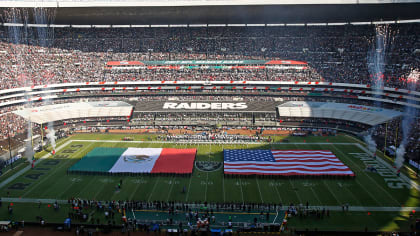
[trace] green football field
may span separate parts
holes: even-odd
[[[34,169],[29,169],[13,180],[0,188],[0,194],[3,198],[30,199],[52,199],[66,200],[72,197],[85,199],[108,200],[125,200],[195,202],[204,202],[271,203],[287,205],[291,203],[334,208],[341,208],[344,203],[362,210],[366,207],[380,211],[380,207],[418,207],[420,203],[420,196],[419,191],[412,187],[409,180],[404,174],[399,177],[387,161],[380,158],[373,160],[362,145],[358,144],[356,140],[347,136],[341,135],[334,137],[288,137],[289,142],[271,144],[265,143],[253,144],[183,144],[167,143],[156,141],[154,137],[150,139],[145,136],[133,136],[135,141],[120,141],[125,135],[94,135],[82,134],[58,142],[57,155],[47,157],[37,164]],[[117,176],[95,175],[67,174],[67,170],[89,152],[98,147],[126,148],[131,147],[158,147],[197,148],[196,162],[223,162],[223,149],[297,149],[330,150],[356,174],[356,178],[279,178],[257,177],[223,177],[223,167],[206,171],[195,168],[191,177],[161,176]],[[366,165],[373,165],[377,167],[378,172],[366,171]],[[117,191],[116,187],[121,179],[123,182],[121,190]],[[13,176],[8,174],[0,178],[2,182]],[[39,158],[46,154],[44,151],[37,156]],[[184,185],[187,191],[183,194]]]
[[[354,141],[343,136],[330,137],[327,144],[324,138],[313,137],[300,143],[290,139],[290,143],[274,144],[184,144],[164,143],[145,141],[131,142],[116,140],[106,140],[88,139],[93,137],[79,135],[74,137],[53,156],[42,161],[35,168],[28,171],[4,187],[0,191],[2,196],[29,198],[64,199],[75,197],[86,199],[113,200],[144,200],[148,201],[159,200],[164,201],[207,202],[245,202],[258,203],[307,204],[321,206],[339,206],[346,203],[357,206],[419,206],[418,200],[419,192],[412,189],[403,180],[399,180],[395,174],[389,173],[384,177],[378,173],[365,171],[366,165],[359,157],[370,157]],[[207,172],[195,168],[192,177],[159,176],[155,177],[145,176],[117,176],[66,174],[67,169],[96,147],[158,147],[197,148],[196,161],[204,161],[223,162],[223,149],[227,148],[248,149],[297,149],[330,150],[356,173],[356,178],[273,178],[253,177],[229,178],[223,177],[223,167]],[[116,191],[116,186],[123,178],[123,186],[121,191]],[[187,192],[181,193],[185,185]]]

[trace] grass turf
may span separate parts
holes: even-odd
[[[383,177],[378,174],[364,171],[365,166],[361,160],[352,157],[349,153],[355,152],[364,153],[353,145],[323,144],[317,144],[313,143],[276,145],[262,144],[239,145],[233,144],[226,145],[202,144],[198,145],[162,143],[94,142],[72,142],[71,144],[59,151],[55,157],[43,161],[36,168],[29,171],[5,187],[0,190],[1,195],[6,197],[6,191],[12,197],[66,199],[70,197],[93,198],[105,200],[115,199],[194,201],[229,202],[281,203],[285,204],[294,203],[317,205],[340,205],[345,203],[362,206],[417,206],[419,201],[407,201],[410,195],[418,200],[418,192],[410,189],[390,189],[386,184]],[[224,178],[222,169],[212,172],[203,172],[195,169],[192,178],[167,176],[155,177],[146,176],[134,177],[106,176],[98,175],[90,176],[66,174],[66,170],[81,158],[96,147],[171,147],[184,148],[197,147],[197,161],[223,161],[223,148],[234,148],[313,149],[329,149],[356,173],[357,177],[353,179],[328,179],[316,178],[276,179],[256,177]],[[25,189],[12,191],[9,187],[15,183],[29,184]],[[121,191],[115,192],[115,187],[121,178],[124,184]],[[184,185],[188,190],[186,194],[181,193]],[[85,135],[73,137],[81,140]],[[310,137],[315,141],[324,138]],[[39,175],[37,179],[29,178],[28,174],[33,177]]]
[[[389,187],[384,178],[377,173],[364,171],[366,163],[349,153],[365,153],[355,145],[345,145],[336,143],[354,143],[354,140],[345,136],[327,137],[287,137],[290,143],[276,144],[261,143],[257,144],[191,144],[158,143],[106,142],[108,140],[120,140],[124,137],[131,136],[140,141],[156,140],[156,136],[134,135],[88,134],[80,134],[69,139],[74,140],[91,140],[96,142],[82,141],[74,141],[64,147],[54,156],[43,161],[35,168],[28,171],[7,185],[0,189],[1,197],[64,199],[72,197],[88,199],[111,200],[138,200],[151,201],[155,200],[168,201],[199,202],[239,202],[297,204],[306,204],[324,206],[339,206],[346,203],[359,206],[419,206],[419,191],[409,188],[393,189]],[[197,161],[223,161],[223,149],[228,148],[244,149],[248,148],[265,149],[309,149],[330,150],[356,173],[356,178],[352,179],[306,178],[290,178],[244,177],[224,178],[222,168],[212,172],[203,172],[195,168],[192,177],[157,176],[115,176],[66,174],[66,170],[89,152],[98,147],[116,147],[120,148],[135,147],[160,147],[197,148]],[[122,180],[122,189],[117,192],[115,187]],[[385,224],[378,220],[377,228],[381,228]],[[185,185],[187,192],[181,193]],[[15,186],[25,186],[21,190]],[[300,221],[295,221],[298,226]],[[62,141],[59,145],[66,143]]]

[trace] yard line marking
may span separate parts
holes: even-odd
[[[292,188],[296,195],[299,201],[299,203],[302,203],[303,205],[303,203],[298,193],[297,192],[297,191],[290,179],[288,179],[290,184],[291,184]]]
[[[331,194],[338,204],[339,203],[341,205],[343,204],[334,193],[334,191],[330,189],[329,185],[326,182],[324,178],[322,181],[325,186],[327,189]],[[322,149],[323,149],[322,145],[317,144],[316,146],[318,146]],[[360,203],[356,197],[355,199]],[[347,191],[349,190],[347,189],[346,189]]]
[[[173,177],[170,183],[171,183],[171,185],[170,189],[168,193],[167,200],[166,200],[168,203],[171,194],[172,188],[173,190],[174,182],[174,178],[176,177]]]
[[[158,176],[158,178],[156,180],[152,190],[150,193],[149,197],[148,198],[148,202],[149,202],[152,195],[153,195],[153,191],[154,193],[158,180],[159,182],[160,176]]]
[[[310,188],[314,195],[316,199],[319,203],[321,206],[322,204],[322,203],[320,199],[314,190],[313,187],[310,187]]]
[[[411,185],[411,187],[417,189],[419,192],[420,190],[420,185],[413,181],[403,173],[400,173],[400,177],[399,178],[403,180],[407,183]],[[346,134],[345,136],[346,136],[358,142],[353,144],[358,147],[367,153],[371,155],[374,154],[370,151],[364,146],[360,143],[366,144],[365,143],[353,137]],[[375,159],[390,170],[393,170],[393,168],[387,161],[382,158],[378,157],[380,158]],[[404,165],[407,169],[411,169],[408,165]],[[384,154],[385,155],[381,150],[378,149],[376,150]],[[411,170],[414,172],[416,171]]]
[[[381,205],[376,199],[374,196],[372,196],[370,192],[364,187],[360,181],[359,182],[357,178],[355,180],[358,185],[361,186],[362,189],[377,203],[379,204],[377,205]],[[331,189],[328,186],[325,182],[325,179],[323,182],[327,187],[329,191],[333,194],[334,198],[338,199]],[[332,147],[340,152],[343,156],[348,156],[346,155],[335,147],[333,144]],[[360,202],[357,197],[355,197],[352,193],[352,197],[354,201],[355,200],[360,203]],[[342,205],[343,203],[340,201],[336,201],[338,202]],[[322,148],[322,146],[318,144],[316,145],[319,146]],[[346,191],[350,192],[349,190]]]
[[[66,192],[68,190],[73,186],[74,183],[75,185],[75,182],[71,182],[73,183],[67,185],[67,187],[63,190],[61,190],[61,194],[58,196],[62,197],[63,197],[63,196]]]
[[[9,169],[5,172],[1,175],[3,176],[6,175],[8,172],[13,170],[17,168],[23,164],[25,164],[26,161],[19,163],[18,165],[13,167],[13,169]]]
[[[322,204],[322,203],[320,199],[314,190],[313,187],[310,187],[311,190],[314,196],[319,203],[321,206]],[[293,145],[297,148],[298,148],[296,144]]]
[[[87,178],[89,179],[88,183],[84,185],[84,187],[80,189],[75,197],[77,197],[77,194],[80,198],[81,197],[81,193],[83,193],[83,191],[87,188],[88,188],[91,183],[91,182],[96,181],[98,180],[96,179],[100,176],[98,175],[91,178]]]
[[[320,204],[321,204],[323,203],[319,200],[318,195],[317,197],[315,193],[312,188],[311,186],[310,188],[313,193],[314,193],[314,197],[317,199]],[[297,190],[295,190],[296,195],[297,195],[300,202],[300,203],[304,204],[303,203],[298,193],[297,194]],[[294,187],[289,177],[289,182],[291,183],[293,188],[294,188]],[[298,149],[299,149],[296,144],[292,144]]]
[[[112,182],[113,184],[114,180],[111,178],[104,178],[109,180],[111,181],[106,181],[106,183],[103,183],[101,190],[102,191],[105,186],[106,185]],[[120,191],[114,191],[111,197],[111,199],[115,199],[113,197],[122,190],[120,188]],[[94,194],[94,199],[96,199],[96,198],[100,192],[101,191],[96,191],[95,196]],[[117,145],[117,144],[114,144],[106,147],[111,148],[118,146]],[[95,179],[98,179],[96,176],[95,175]],[[90,181],[89,184],[90,186]],[[102,178],[98,178],[100,179]],[[104,179],[103,177],[102,179]]]
[[[223,193],[223,197],[224,203],[226,201],[225,192],[225,191],[224,177],[225,177],[223,174],[222,179]]]
[[[276,209],[276,215],[272,223],[274,224],[278,216],[278,211]]]
[[[136,219],[133,208],[130,210],[132,210],[132,214],[134,219]]]
[[[356,183],[361,186],[364,191],[367,192],[367,193],[374,201],[380,205],[380,204],[372,195],[358,180],[359,179],[356,179]],[[322,181],[327,188],[328,190],[333,196],[337,201],[338,203],[342,204],[341,201],[339,201],[337,196],[334,193],[329,187],[327,183],[326,183],[325,180]],[[306,145],[315,145],[320,147],[321,149],[322,147],[322,145],[318,143],[309,143]],[[322,204],[322,203],[319,198],[314,191],[311,186],[311,189],[315,196],[318,201]],[[351,193],[353,199],[360,203],[360,201],[352,194]],[[332,147],[338,150],[333,144],[332,143]],[[344,154],[344,153],[339,150],[344,156],[348,156]],[[350,191],[346,189],[349,193]]]
[[[13,181],[24,173],[31,169],[31,167],[29,164],[28,166],[20,170],[13,175],[8,178],[0,183],[0,188],[1,188]],[[36,161],[35,160],[34,166],[36,166],[43,160],[53,155],[50,153],[46,153],[45,155],[40,158]],[[62,149],[68,145],[73,141],[69,140],[63,144],[59,146],[56,148],[56,152],[60,151]]]
[[[239,176],[239,179],[240,183],[239,181],[240,186],[242,199],[242,203],[244,204],[244,196],[242,186],[241,178]]]
[[[189,185],[187,191],[186,197],[185,201],[187,202],[188,200],[190,189],[192,178],[192,174],[190,177]]]
[[[361,203],[362,202],[358,199],[360,198],[358,198],[348,189],[346,188],[348,187],[344,187],[345,190],[351,195],[352,195],[353,199],[355,199],[360,205]]]
[[[408,183],[411,187],[417,189],[419,192],[420,190],[420,185],[419,185],[414,181],[413,181],[403,173],[400,173],[400,176],[395,176]],[[394,171],[392,166],[383,159],[379,157],[375,160],[379,162],[386,167],[390,170]],[[369,154],[372,154],[367,148],[362,145],[358,143],[356,144],[354,144],[364,151]],[[407,165],[403,165],[406,167],[407,169]]]
[[[379,202],[373,194],[372,196],[372,193],[367,189],[365,187],[361,182],[357,180],[357,177],[356,179],[356,183],[362,187],[362,190],[363,188],[365,192],[366,191],[371,198],[377,203],[378,203],[379,206],[383,206],[383,203]],[[379,186],[376,182],[374,183],[378,186]],[[391,199],[395,201],[392,197]],[[396,201],[398,204],[398,205],[400,204]]]
[[[207,174],[206,182],[205,195],[205,201],[207,201],[207,197],[208,183],[208,172],[206,172]]]
[[[185,201],[187,202],[188,200],[189,194],[190,192],[190,188],[192,180],[192,175],[194,174],[191,174],[189,183],[186,195]],[[187,144],[185,142],[184,146],[185,144],[185,148],[187,148]],[[198,146],[197,148],[197,154],[198,152]],[[194,163],[194,167],[195,169],[195,165]]]
[[[329,187],[327,183],[326,184],[325,180],[322,181],[328,190],[334,198],[338,204],[342,205],[342,203],[334,193]]]
[[[225,191],[224,188],[224,178],[222,179],[223,181],[223,191]],[[224,194],[223,198],[224,198],[225,201],[225,192],[222,194]],[[327,187],[328,188],[327,184],[324,182],[324,183]],[[349,191],[351,193],[348,188],[347,190],[346,188],[346,191]],[[334,143],[327,143],[331,145]],[[206,190],[207,192],[207,183],[206,185]],[[276,188],[277,193],[278,191],[277,186]],[[153,144],[149,142],[149,146],[151,144]],[[190,179],[190,185],[191,183],[191,177]],[[242,189],[242,183],[241,185],[241,191]],[[313,144],[317,144],[315,143],[310,143]],[[206,197],[207,197],[207,193],[206,192]],[[72,142],[74,141],[70,141],[70,143]],[[332,191],[331,193],[334,195]],[[258,185],[260,184],[258,183],[257,183]],[[377,184],[376,181],[375,183]],[[260,196],[261,198],[261,193]],[[162,143],[161,141],[160,143]],[[306,145],[308,145],[307,143]],[[356,200],[358,200],[357,198]],[[338,200],[337,202],[339,202]],[[289,144],[290,144],[290,143],[289,142]],[[185,145],[185,144],[184,143],[184,145]],[[235,145],[236,145],[236,144],[235,143]],[[303,144],[302,143],[302,145],[303,145]],[[347,144],[346,143],[346,145],[347,145]],[[354,144],[353,143],[353,145],[354,145]],[[251,145],[251,147],[252,147],[252,146]],[[211,148],[211,147],[210,146],[210,148]],[[207,177],[208,177],[208,176],[207,175]],[[155,184],[156,184],[156,183],[155,182]],[[172,186],[171,185],[171,187],[172,187]],[[259,190],[260,192],[260,189]],[[312,190],[313,192],[313,189]],[[388,193],[388,192],[387,191],[387,193]],[[149,195],[149,197],[150,197],[150,196]],[[299,197],[299,196],[298,195],[298,197]],[[316,195],[316,197],[317,197],[317,196]]]
[[[63,196],[67,190],[71,188],[75,183],[76,182],[72,182],[72,183],[68,185],[65,189],[66,190],[62,190],[60,196]],[[89,185],[90,183],[92,181],[89,181]],[[79,194],[81,191],[78,191]]]
[[[276,186],[274,186],[277,194],[279,198],[281,204],[282,203],[283,205],[283,203],[282,199],[278,190],[278,187]]]
[[[257,176],[256,178],[257,185],[259,192],[260,198],[262,203],[264,203],[261,192],[259,183],[258,178]]]
[[[369,178],[369,180],[375,184],[380,189],[387,194],[389,198],[397,203],[397,205],[401,205],[400,204],[393,196],[389,194],[389,192],[384,189],[373,179],[362,170],[361,167],[360,167],[351,160],[351,157],[345,154],[334,145],[332,147],[343,155],[348,157],[348,160],[359,169],[359,171]],[[371,197],[373,197],[374,200],[380,204],[376,199],[374,196],[372,196],[370,192],[366,190],[362,184],[355,178],[357,183],[358,182],[361,185],[363,189],[365,189]]]
[[[344,156],[347,156],[350,162],[362,173],[367,177],[377,186],[383,191],[387,193],[388,195],[388,192],[381,188],[380,185],[379,186],[375,180],[374,180],[368,175],[356,164],[351,160],[351,157],[350,157],[344,153],[336,147],[333,144],[333,148],[339,152]],[[362,187],[368,194],[371,198],[381,206],[381,204],[380,202],[376,200],[375,196],[372,195],[365,187],[356,177],[356,183]],[[393,200],[399,205],[398,201],[397,201],[391,197],[389,197]]]
[[[104,189],[107,184],[111,183],[111,181],[107,181],[107,182],[102,184],[100,189],[97,191],[95,191],[95,193],[93,197],[93,199],[97,199],[96,198],[100,192]],[[116,190],[115,192],[114,190],[114,194],[111,196],[115,195]],[[108,178],[106,179],[110,179],[112,178]]]
[[[42,177],[46,177],[41,180],[37,182],[28,189],[28,191],[24,191],[26,192],[21,196],[23,197],[25,196],[34,190],[36,187],[44,182],[64,167],[67,161],[68,163],[69,159],[65,159],[61,165],[61,166],[54,169],[53,171],[47,173],[49,174]],[[74,153],[71,155],[75,155],[83,150],[87,149],[94,143],[92,143]]]
[[[142,185],[141,183],[140,183],[138,183],[137,182],[136,187],[134,191],[133,190],[129,197],[129,200],[133,200],[134,195],[135,195],[138,190],[141,184]],[[144,178],[142,177],[138,180],[144,180]]]

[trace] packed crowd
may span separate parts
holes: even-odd
[[[216,141],[227,142],[251,142],[268,141],[268,138],[257,136],[232,135],[224,133],[210,133],[204,132],[201,134],[194,134],[172,135],[167,135],[165,139],[165,141],[174,141],[178,142],[182,141],[187,142],[198,142],[202,141],[206,142],[210,141],[212,142]]]
[[[27,129],[27,124],[23,118],[11,112],[7,112],[7,113],[0,114],[0,139],[7,139],[9,134],[11,136],[9,137],[13,137],[17,134],[22,133]]]
[[[137,201],[133,200],[129,201],[125,200],[101,201],[97,200],[91,200],[76,198],[71,198],[67,200],[67,204],[71,204],[72,208],[76,207],[85,208],[90,207],[88,208],[105,209],[112,209],[117,210],[121,209],[132,210],[165,210],[173,212],[176,210],[181,211],[197,210],[205,208],[208,209],[213,209],[216,211],[223,210],[227,210],[239,212],[254,211],[270,211],[281,210],[287,207],[281,203],[277,204],[267,203],[241,203],[233,202],[219,203],[199,202],[183,203],[185,202],[161,201]]]
[[[123,229],[129,231],[131,230],[154,231],[159,229],[150,224],[154,224],[170,226],[179,226],[180,229],[195,230],[202,228],[206,228],[211,224],[223,225],[232,228],[232,226],[239,227],[243,226],[243,222],[238,222],[230,216],[226,221],[222,220],[216,219],[215,213],[219,214],[224,211],[228,214],[234,214],[234,212],[260,212],[260,220],[254,219],[254,221],[258,221],[269,224],[270,212],[286,209],[281,203],[277,204],[235,203],[220,203],[196,202],[190,203],[155,201],[151,202],[139,201],[124,201],[120,200],[108,201],[86,200],[71,198],[67,203],[71,205],[71,209],[69,213],[69,218],[96,225],[106,225],[115,227],[117,223],[123,222]],[[141,210],[152,210],[156,211],[167,212],[167,220],[145,219],[134,219],[130,216],[124,216],[123,212],[143,211]],[[88,212],[94,210],[105,214],[105,222],[99,218],[90,217]],[[122,215],[121,220],[116,217]],[[185,218],[181,217],[185,214]]]
[[[5,89],[45,84],[95,81],[166,80],[235,80],[318,81],[347,82],[359,84],[371,84],[383,82],[386,87],[406,88],[408,79],[412,70],[419,67],[418,50],[420,43],[418,33],[420,29],[419,24],[397,24],[386,26],[389,45],[386,49],[385,58],[387,62],[383,73],[373,73],[368,69],[372,63],[369,54],[375,51],[375,25],[363,26],[265,27],[154,28],[112,28],[108,29],[56,28],[42,28],[48,32],[49,38],[40,39],[36,28],[17,28],[0,27],[0,59],[4,62],[0,66],[0,90]],[[308,62],[309,66],[305,70],[295,69],[214,69],[204,68],[193,69],[183,68],[179,70],[155,69],[111,70],[106,68],[106,62],[111,61],[196,60],[265,60],[288,59]],[[28,125],[22,118],[10,112],[22,106],[1,107],[0,114],[0,137],[5,139],[9,134],[13,137],[26,131]],[[109,94],[106,100],[130,99],[135,101],[173,99],[173,96],[141,96],[135,97],[111,96],[114,92],[96,93],[91,91],[91,96]],[[388,124],[388,133],[397,133],[396,138],[397,142],[391,142],[396,137],[390,137],[387,141],[387,145],[399,145],[402,136],[399,119]],[[225,100],[227,96],[198,96],[192,92],[191,96],[177,95],[178,100]],[[229,98],[240,100],[274,100],[271,96],[237,96]],[[413,156],[419,149],[418,136],[412,135],[409,140],[410,150],[415,150]],[[284,96],[282,100],[307,100],[306,98],[297,96]],[[81,101],[77,98],[70,99],[50,101],[55,104],[59,103]],[[137,118],[137,120],[164,119],[168,117],[146,116]],[[376,130],[375,137],[383,137],[385,126],[383,125]],[[357,104],[371,105],[371,102],[358,99]],[[89,101],[103,100],[104,97],[89,97]],[[329,101],[337,101],[344,102],[343,98],[331,97]],[[273,117],[260,117],[261,120],[273,121]],[[414,125],[413,134],[417,134],[420,127]],[[196,120],[208,120],[212,118],[195,117]],[[32,103],[31,106],[46,105],[43,103]],[[420,88],[418,81],[416,91]],[[242,119],[240,116],[231,119]],[[252,92],[248,95],[256,95]]]
[[[413,68],[420,68],[416,50],[420,45],[418,35],[420,28],[419,24],[397,24],[388,26],[388,40],[391,46],[386,50],[386,60],[385,71],[379,73],[369,72],[370,52],[375,51],[375,26],[265,27],[219,27],[197,28],[112,28],[108,29],[52,28],[35,29],[30,27],[17,30],[4,27],[0,28],[0,58],[4,63],[0,67],[1,89],[43,84],[93,81],[140,80],[192,80],[196,79],[215,80],[285,80],[290,81],[305,80],[360,83],[371,84],[380,79],[386,86],[402,88],[406,86],[407,78]],[[255,59],[264,60],[287,59],[305,61],[311,65],[305,70],[274,70],[238,69],[230,71],[215,69],[203,69],[191,70],[185,68],[179,71],[162,69],[154,70],[146,69],[128,73],[116,70],[110,74],[105,65],[107,61],[142,60],[185,60],[183,59],[218,60],[240,60]],[[37,30],[51,31],[47,39],[38,38]]]
[[[305,69],[251,69],[247,68],[241,69],[184,69],[177,70],[173,69],[164,70],[166,69],[146,69],[124,70],[117,70],[109,69],[105,70],[104,81],[121,81],[142,80],[165,81],[192,81],[196,80],[213,81],[218,81],[222,80],[227,81],[325,81],[312,67],[308,67]]]
[[[73,209],[82,208],[80,209],[89,208],[95,208],[98,210],[111,210],[118,211],[123,209],[131,212],[133,210],[161,210],[166,211],[170,214],[185,212],[189,213],[191,211],[204,211],[209,210],[209,212],[214,211],[223,211],[223,210],[235,212],[272,211],[288,209],[281,203],[274,204],[272,203],[245,203],[229,202],[221,203],[199,202],[193,202],[189,203],[169,201],[154,201],[118,200],[108,201],[90,200],[75,198],[69,198],[66,203],[71,204]],[[123,183],[121,179],[119,183]]]
[[[286,118],[281,116],[281,125],[287,126],[307,128],[310,127],[314,129],[319,128],[324,128],[339,129],[343,130],[352,131],[355,133],[361,132],[369,128],[371,126],[360,123],[351,121],[334,119],[314,118],[290,117]]]

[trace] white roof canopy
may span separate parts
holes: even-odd
[[[21,110],[19,110],[12,112],[32,122],[40,124],[62,120],[75,119],[82,118],[105,117],[125,117],[130,116],[133,106],[127,103],[123,102],[111,102],[108,101],[104,102],[92,102],[70,103],[51,105],[43,106],[32,108],[28,108]]]
[[[395,118],[402,115],[401,112],[393,110],[367,106],[352,104],[315,102],[304,102],[299,101],[295,102],[287,102],[277,107],[280,117],[302,117],[307,118],[311,117],[316,118],[324,118],[345,120],[362,123],[374,126]]]

